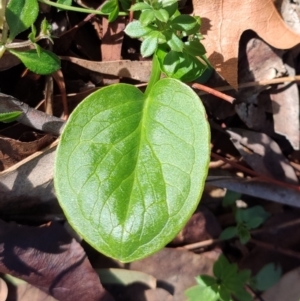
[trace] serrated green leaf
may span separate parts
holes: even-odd
[[[9,51],[20,59],[27,68],[33,72],[38,74],[45,75],[50,74],[60,69],[60,61],[58,57],[53,53],[44,49],[40,48],[40,54],[38,54],[36,50],[20,51],[11,50],[11,48]]]
[[[138,2],[140,3],[135,3],[135,4],[131,6],[130,10],[133,11],[146,10],[151,9],[152,11],[152,7],[147,3],[143,2]]]
[[[178,52],[174,51],[170,51],[164,58],[163,63],[163,72],[165,72],[168,76],[172,77],[173,74],[176,74],[177,69],[178,71],[180,60],[180,55]]]
[[[171,27],[176,30],[183,31],[190,31],[194,29],[196,26],[198,29],[198,25],[199,25],[197,21],[194,17],[187,15],[180,15],[176,17],[170,22]]]
[[[207,286],[212,286],[216,284],[217,284],[216,278],[213,277],[208,275],[199,275],[200,276],[196,277],[196,280],[199,285],[202,286],[206,287]]]
[[[224,229],[220,235],[220,239],[225,240],[231,239],[232,238],[236,236],[237,236],[237,227],[231,226],[232,227],[228,227]]]
[[[161,3],[162,7],[164,7],[164,8],[174,4],[176,3],[177,5],[178,1],[179,0],[162,0],[158,1]]]
[[[192,40],[194,41],[188,41],[184,43],[184,50],[191,55],[196,56],[203,56],[206,52],[206,51],[203,45],[200,41],[196,40]]]
[[[215,287],[211,287],[209,286],[205,287],[197,285],[190,288],[185,291],[185,295],[188,297],[188,301],[215,301],[219,300],[219,294],[215,285]]]
[[[206,177],[210,150],[209,143],[210,135],[204,109],[197,95],[189,87],[174,79],[162,79],[155,84],[146,98],[138,88],[124,84],[111,85],[91,94],[74,110],[64,129],[57,151],[55,167],[55,188],[61,206],[73,228],[93,247],[104,254],[124,262],[129,262],[150,255],[167,244],[185,224],[197,207]]]
[[[231,295],[227,288],[223,285],[220,285],[219,290],[220,300],[223,301],[233,301],[231,297]]]
[[[244,210],[243,210],[242,214],[242,218],[245,223],[249,228],[249,229],[253,229],[258,227],[266,221],[271,215],[269,212],[265,211],[263,207],[258,205]]]
[[[118,7],[118,5],[117,1],[113,0],[108,0],[110,1],[105,2],[101,8],[101,12],[105,14],[110,14],[115,11],[116,7]]]
[[[164,9],[168,12],[169,16],[169,18],[173,18],[176,17],[177,14],[181,15],[180,14],[180,12],[178,10],[178,1],[176,0],[176,2],[170,5],[166,6],[164,6]]]
[[[15,111],[11,112],[5,113],[0,113],[0,122],[7,123],[9,123],[17,120],[18,118],[22,113],[21,111]]]
[[[166,23],[169,19],[169,15],[167,11],[168,10],[162,9],[158,9],[160,10],[154,10],[155,16],[158,20],[164,23]]]
[[[141,54],[143,57],[147,57],[150,56],[156,51],[158,43],[158,38],[156,37],[151,36],[147,36],[147,38],[143,40],[142,44],[141,45]]]
[[[282,272],[280,265],[276,267],[273,263],[268,263],[270,264],[265,265],[251,281],[251,285],[254,289],[262,291],[264,291],[270,288],[276,284],[280,279]]]
[[[201,61],[194,57],[186,53],[183,53],[172,51],[164,55],[162,50],[158,55],[158,57],[161,69],[164,73],[170,77],[178,79],[185,82],[189,82],[194,80],[203,74],[206,67]]]
[[[124,30],[127,35],[133,38],[139,38],[144,36],[151,32],[153,29],[149,27],[145,26],[142,25],[140,21],[132,21],[134,22],[130,22],[126,27],[125,30]]]
[[[150,9],[152,10],[144,10],[141,14],[139,20],[143,26],[146,26],[155,20],[155,17],[154,10]]]
[[[253,297],[242,287],[240,287],[240,288],[234,291],[233,294],[237,299],[237,300],[242,301],[252,301],[253,299]]]
[[[37,0],[10,0],[6,8],[6,13],[5,11],[6,19],[10,30],[9,37],[10,42],[20,33],[24,31],[30,27],[35,21],[38,15],[38,4]]]
[[[230,278],[235,276],[237,273],[238,269],[236,264],[231,264],[223,254],[221,254],[217,261],[215,263],[213,267],[213,271],[215,276],[219,279],[223,281],[225,281]]]
[[[242,224],[238,224],[237,229],[238,234],[240,241],[242,244],[246,244],[251,239],[251,235],[249,230]]]
[[[179,37],[174,33],[173,32],[166,36],[167,43],[171,49],[173,51],[182,52],[184,44],[183,43]]]

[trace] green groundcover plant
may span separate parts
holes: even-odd
[[[213,270],[214,277],[206,275],[201,275],[196,278],[197,285],[188,289],[185,293],[188,298],[188,301],[231,301],[235,300],[244,301],[249,301],[254,300],[252,296],[245,288],[245,286],[251,287],[252,290],[261,291],[265,291],[274,285],[281,278],[281,268],[276,266],[272,263],[266,265],[253,277],[251,277],[251,270],[245,270],[239,271],[237,265],[229,263],[225,256],[221,255],[214,265]]]
[[[192,81],[202,75],[206,68],[205,50],[201,42],[202,37],[199,32],[201,24],[201,18],[180,14],[177,0],[146,0],[132,5],[130,9],[135,13],[136,20],[127,25],[125,33],[131,37],[141,39],[141,53],[144,57],[152,56],[152,73],[145,93],[133,85],[117,84],[105,87],[90,95],[74,110],[66,124],[57,149],[54,181],[58,200],[70,224],[93,247],[104,254],[124,262],[128,262],[148,256],[165,246],[182,228],[195,210],[200,200],[207,174],[210,155],[210,132],[203,105],[195,92],[183,82]],[[29,69],[42,74],[52,73],[59,68],[59,61],[54,54],[41,48],[37,43],[42,38],[51,39],[47,22],[43,22],[38,36],[33,23],[38,13],[37,0],[11,0],[6,9],[6,18],[9,30],[3,25],[3,31],[6,36],[1,43],[2,51],[9,51],[20,58]],[[12,47],[13,41],[17,34],[31,27],[32,29],[27,43],[37,48],[25,52]],[[111,0],[104,4],[100,13],[105,14],[112,20],[119,14],[120,7],[126,8],[126,3]],[[55,2],[40,0],[63,9],[70,6],[71,1],[61,1]],[[37,61],[41,62],[42,68],[38,67]]]
[[[265,211],[263,207],[258,205],[248,208],[237,208],[235,204],[237,200],[241,197],[241,194],[228,190],[223,200],[222,205],[225,207],[231,206],[235,214],[236,226],[232,226],[225,228],[222,232],[220,236],[221,239],[227,240],[237,236],[242,244],[246,244],[251,239],[251,235],[250,231],[259,227],[269,218],[271,214]]]

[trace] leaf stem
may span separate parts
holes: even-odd
[[[109,15],[98,10],[88,9],[71,6],[66,5],[47,0],[37,0],[40,2],[54,7],[58,8],[62,10],[66,10],[79,12],[91,14],[105,15]],[[129,13],[123,12],[119,12],[118,16],[127,16],[128,14]]]
[[[158,59],[155,53],[153,56],[152,62],[152,66],[150,78],[146,89],[144,94],[146,98],[157,81],[158,82],[161,76],[161,72]]]

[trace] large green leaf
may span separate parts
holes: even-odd
[[[20,33],[24,31],[30,27],[35,21],[38,15],[38,4],[37,0],[10,0],[7,6],[6,11],[6,20],[8,24],[10,30],[9,39],[12,40]]]
[[[203,106],[192,89],[175,79],[162,79],[154,85],[147,98],[136,87],[125,84],[112,85],[99,90],[88,97],[75,109],[66,125],[58,147],[55,168],[55,187],[60,204],[70,223],[79,234],[95,248],[106,255],[124,262],[129,262],[150,255],[164,246],[180,231],[195,210],[200,199],[207,173],[210,149],[209,145],[210,133]]]

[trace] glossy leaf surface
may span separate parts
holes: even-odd
[[[59,201],[70,223],[79,234],[96,249],[106,255],[125,262],[133,261],[151,254],[165,246],[183,227],[196,208],[201,196],[208,167],[210,149],[209,144],[210,134],[203,107],[197,95],[189,87],[174,79],[162,79],[154,85],[147,97],[137,88],[126,84],[111,85],[92,94],[75,109],[66,125],[58,147],[55,168],[55,186]]]

